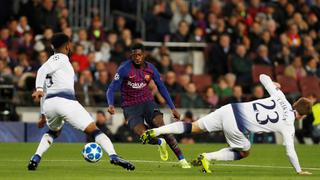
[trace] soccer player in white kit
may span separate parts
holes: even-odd
[[[49,129],[49,131],[43,135],[35,154],[32,157],[28,165],[28,170],[36,170],[43,154],[52,144],[54,139],[58,137],[60,133],[65,121],[69,123],[74,127],[84,132],[88,135],[92,135],[97,143],[106,151],[110,158],[110,164],[118,165],[128,170],[133,170],[135,169],[134,165],[118,156],[115,151],[112,143],[108,137],[97,128],[92,117],[89,114],[75,98],[74,81],[75,74],[68,56],[71,51],[71,45],[69,37],[62,33],[57,33],[52,37],[52,42],[55,52],[40,68],[38,71],[36,79],[36,90],[32,95],[36,102],[43,98],[41,105],[41,112],[42,114],[38,124],[39,127],[43,127],[45,118]],[[46,94],[44,98],[44,88],[46,90]]]
[[[205,173],[212,173],[209,168],[211,160],[222,161],[226,161],[239,160],[248,156],[251,145],[247,137],[250,132],[278,132],[282,135],[287,155],[292,165],[297,173],[303,175],[310,175],[311,173],[306,171],[302,171],[298,159],[294,146],[294,137],[295,131],[294,122],[296,118],[302,117],[310,112],[312,104],[307,98],[301,98],[293,104],[293,109],[292,107],[281,90],[279,83],[273,82],[269,76],[262,74],[260,77],[260,81],[263,85],[270,95],[270,97],[249,102],[229,104],[224,106],[192,123],[186,123],[181,121],[157,128],[149,130],[141,136],[141,140],[145,142],[149,139],[164,134],[199,133],[205,131],[209,132],[218,131],[223,131],[229,146],[218,151],[209,153],[201,153],[195,163],[202,166]]]

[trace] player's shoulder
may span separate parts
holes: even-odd
[[[127,73],[130,69],[132,65],[132,61],[130,60],[126,60],[125,62],[121,63],[118,69],[118,72],[116,73],[119,73],[123,75]]]
[[[131,60],[127,60],[122,63],[120,65],[118,69],[122,69],[127,68],[131,66],[132,62]]]
[[[61,53],[58,53],[51,55],[49,59],[51,61],[68,61],[69,59],[67,55]]]
[[[155,69],[156,68],[154,64],[150,62],[146,61],[145,62],[147,65],[148,66],[153,69]]]

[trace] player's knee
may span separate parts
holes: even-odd
[[[96,129],[98,129],[95,123],[93,122],[91,123],[86,127],[84,131],[87,135],[91,135]]]
[[[159,115],[161,114],[157,115],[156,115],[153,120],[153,126],[156,127],[160,127],[164,125],[163,116],[164,115]]]
[[[249,156],[250,155],[250,151],[240,151],[240,156],[243,158],[245,158]]]
[[[133,129],[133,130],[135,133],[136,134],[140,136],[146,131],[146,128],[144,124],[140,124],[136,125]]]
[[[59,137],[60,133],[61,135],[61,130],[56,131],[50,130],[48,130],[47,133],[48,134],[54,139],[57,139],[55,138]]]
[[[197,121],[195,122],[194,122],[191,124],[189,125],[193,126],[191,128],[191,133],[198,133],[202,132],[201,127],[200,129],[199,125]]]

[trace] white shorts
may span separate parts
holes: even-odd
[[[198,125],[202,130],[210,132],[219,131],[223,131],[226,138],[227,142],[231,148],[242,151],[247,151],[249,150],[251,146],[250,142],[246,137],[238,128],[233,112],[231,105],[226,105],[207,115],[201,118],[197,121]]]
[[[78,101],[71,100],[63,98],[57,97],[52,97],[54,98],[46,99],[43,105],[43,109],[45,113],[47,120],[47,124],[50,130],[56,131],[60,130],[63,126],[64,122],[65,121],[69,122],[72,126],[79,130],[83,131],[87,128],[90,123],[94,122],[94,121],[90,115]]]

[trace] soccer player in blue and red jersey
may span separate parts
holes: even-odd
[[[153,79],[161,94],[165,99],[172,112],[173,116],[178,119],[181,117],[178,111],[177,111],[167,90],[160,78],[160,74],[153,64],[144,61],[144,46],[140,43],[135,43],[131,49],[131,58],[123,63],[118,69],[116,74],[107,91],[108,111],[111,115],[115,113],[114,102],[114,93],[120,89],[121,95],[121,106],[123,109],[125,117],[128,121],[129,126],[137,135],[141,136],[147,129],[145,123],[150,127],[159,127],[164,125],[163,116],[154,100],[152,93],[148,86],[149,82]],[[165,161],[168,159],[168,153],[166,149],[166,144],[168,144],[177,157],[182,168],[190,168],[190,166],[184,157],[180,149],[176,140],[173,135],[164,135],[164,138],[155,138],[148,142],[150,144],[159,145],[160,155],[161,159]]]

